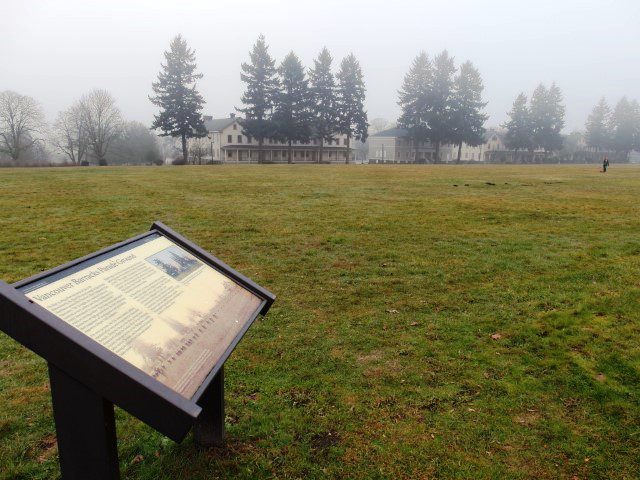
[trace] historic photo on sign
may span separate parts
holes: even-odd
[[[262,299],[250,292],[165,237],[160,235],[155,235],[83,269],[77,269],[65,276],[58,275],[50,281],[40,282],[24,291],[27,296],[111,351],[187,398],[191,398],[203,381],[248,320],[254,316],[261,305]]]

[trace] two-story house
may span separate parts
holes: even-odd
[[[259,158],[259,145],[256,139],[244,134],[240,118],[232,114],[228,117],[215,119],[205,115],[204,120],[211,146],[211,158],[214,163],[257,163]],[[324,142],[322,149],[322,158],[320,158],[320,140],[312,139],[308,142],[294,142],[292,146],[292,163],[346,163],[348,152],[346,135],[336,135],[333,140]],[[288,163],[288,143],[273,139],[263,139],[264,163]]]

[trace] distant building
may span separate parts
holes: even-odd
[[[490,163],[537,163],[542,162],[546,155],[544,149],[536,149],[532,152],[525,150],[521,150],[517,153],[513,150],[509,149],[505,144],[504,138],[506,131],[494,128],[489,128],[484,136],[486,140],[482,154],[483,161]]]
[[[411,140],[407,136],[407,130],[400,128],[391,128],[377,133],[369,137],[369,163],[431,163],[435,157],[435,149],[430,142],[421,142],[417,147],[417,158],[416,155],[416,148]]]
[[[258,163],[258,141],[254,138],[246,136],[242,130],[241,119],[232,114],[228,117],[215,119],[210,116],[204,116],[204,122],[207,129],[210,143],[210,154],[208,155],[213,163]],[[345,163],[348,155],[346,135],[336,135],[332,141],[324,142],[322,159],[319,158],[320,152],[320,141],[314,138],[309,142],[294,142],[292,146],[292,163]],[[265,163],[288,163],[288,143],[271,139],[265,139],[263,144],[264,158]],[[353,159],[353,151],[350,158]]]
[[[435,146],[428,141],[417,144],[417,158],[416,149],[411,139],[407,137],[407,130],[396,127],[379,132],[369,137],[369,163],[433,163],[435,159]],[[483,161],[483,153],[486,148],[485,144],[474,148],[463,143],[461,151],[461,161],[467,162],[478,161]],[[445,144],[440,146],[440,161],[445,163],[456,162],[458,153],[458,146]]]

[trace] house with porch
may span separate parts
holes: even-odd
[[[204,121],[210,143],[210,157],[212,163],[257,163],[259,158],[258,153],[259,145],[256,139],[244,134],[241,123],[241,119],[232,113],[229,117],[215,119],[210,116],[205,116]],[[320,158],[320,140],[312,139],[308,142],[294,142],[292,146],[292,163],[345,163],[348,155],[354,156],[347,147],[347,140],[345,135],[335,135],[332,141],[325,141],[322,147],[322,158]],[[288,163],[288,143],[273,139],[263,139],[264,163]]]

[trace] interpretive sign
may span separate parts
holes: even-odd
[[[194,424],[199,443],[220,443],[224,430],[223,389],[223,364],[256,317],[266,313],[275,298],[272,294],[157,221],[149,232],[10,286],[0,281],[0,329],[48,360],[63,478],[118,478],[114,428],[104,426],[113,424],[113,403],[120,406],[176,441],[180,441]],[[85,433],[79,426],[83,412],[87,415]],[[81,458],[80,450],[89,449],[89,460]]]
[[[82,263],[76,266],[20,288],[26,296],[108,349],[186,398],[191,398],[247,320],[258,311],[263,300],[160,234],[153,234]]]

